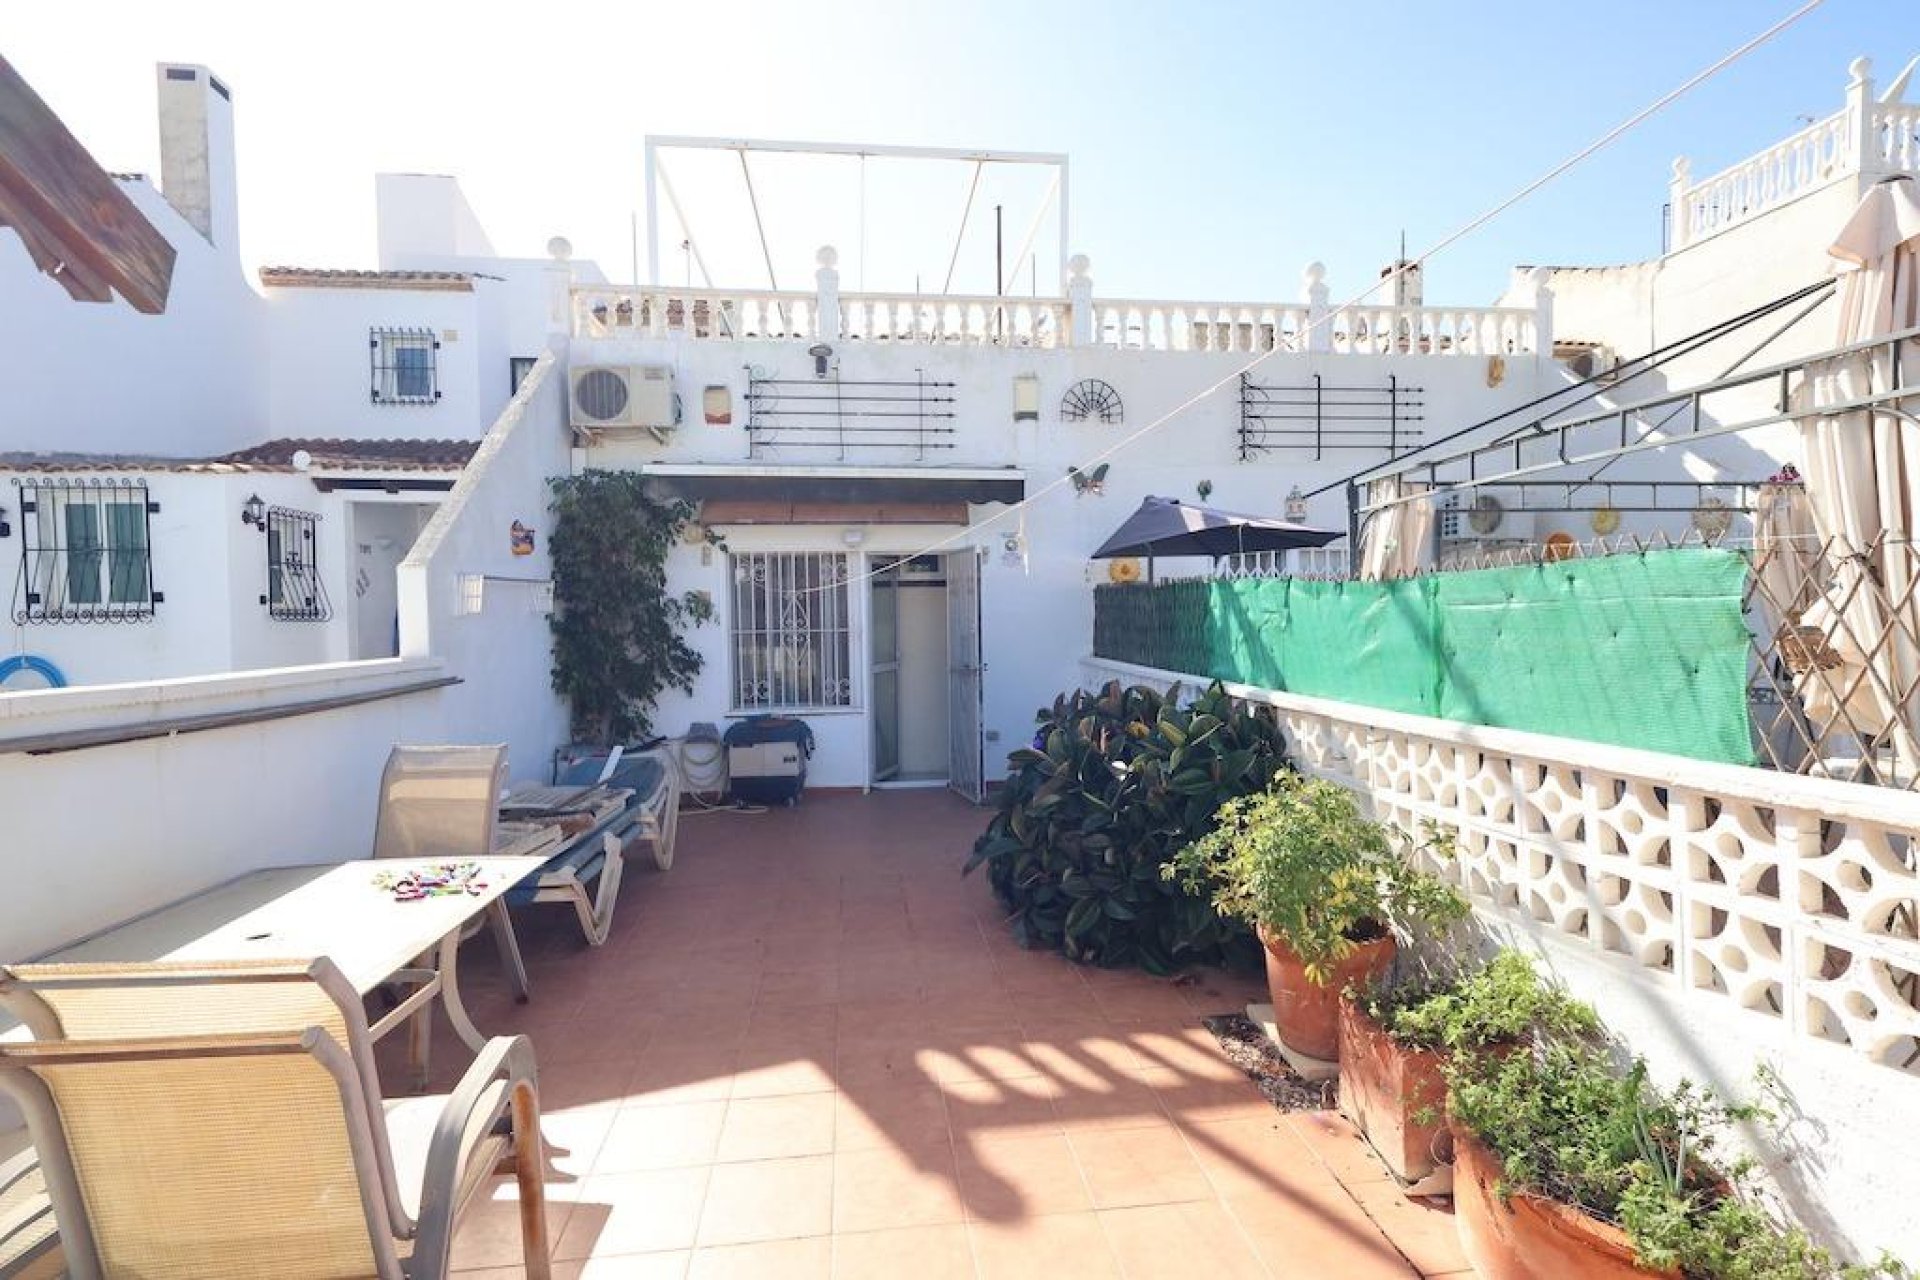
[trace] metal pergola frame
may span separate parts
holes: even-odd
[[[1920,339],[1920,326],[1752,371],[1723,377],[1699,386],[1555,422],[1534,423],[1487,443],[1404,464],[1385,466],[1347,482],[1350,540],[1357,547],[1366,518],[1392,507],[1494,485],[1513,485],[1572,467],[1603,466],[1619,458],[1688,442],[1741,433],[1815,416],[1830,416],[1863,409],[1889,413],[1891,403],[1920,395],[1920,387],[1908,385],[1902,358],[1902,345]],[[1793,406],[1792,393],[1814,366],[1842,357],[1885,348],[1891,356],[1892,387],[1833,404]],[[1702,413],[1702,403],[1714,394],[1770,382],[1777,384],[1776,412],[1731,423],[1712,422]],[[1422,490],[1375,502],[1366,500],[1364,486],[1391,477],[1425,486]],[[1613,483],[1586,476],[1555,483],[1573,485]],[[1645,416],[1662,409],[1674,410],[1659,422],[1646,426]],[[1737,487],[1742,481],[1703,482],[1710,487]],[[1584,444],[1585,439],[1608,440],[1605,444]]]
[[[974,164],[974,177],[955,237],[955,260],[983,166],[990,164],[1038,166],[1054,170],[1054,181],[1040,206],[1006,277],[1015,278],[1029,255],[1049,204],[1057,199],[1058,242],[1058,279],[1065,279],[1069,254],[1069,159],[1066,153],[989,150],[858,143],[839,143],[669,135],[647,135],[643,147],[648,282],[656,287],[665,283],[660,276],[658,197],[664,193],[688,239],[688,248],[709,289],[714,286],[690,225],[658,154],[663,150],[731,151],[738,154],[772,290],[778,289],[747,155],[758,152],[842,156],[862,158],[935,160]],[[941,293],[946,293],[951,283],[952,266]]]

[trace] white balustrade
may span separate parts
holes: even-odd
[[[1645,969],[1650,979],[1675,991],[1716,996],[1755,1016],[1756,1039],[1831,1041],[1882,1065],[1920,1075],[1920,953],[1915,914],[1920,901],[1920,809],[1897,791],[1403,714],[1231,684],[1228,692],[1279,711],[1296,765],[1370,795],[1377,813],[1413,830],[1428,820],[1457,835],[1458,854],[1446,872],[1485,912]],[[1093,658],[1089,675],[1164,686],[1196,678]]]
[[[1866,147],[1869,161],[1891,172],[1920,173],[1920,105],[1904,104],[1881,104],[1875,108]]]
[[[1675,214],[1675,246],[1691,243],[1764,212],[1854,169],[1850,132],[1851,113],[1844,110],[1811,125],[1765,151],[1686,188]]]
[[[573,289],[575,334],[583,337],[638,336],[726,340],[750,338],[816,339],[817,296],[810,292],[589,286]]]

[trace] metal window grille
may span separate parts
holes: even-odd
[[[265,530],[267,555],[267,592],[259,598],[273,619],[292,621],[326,621],[332,616],[317,562],[317,514],[272,506],[268,511]]]
[[[370,329],[371,401],[377,404],[433,404],[441,398],[437,383],[437,354],[440,344],[432,329]]]
[[[21,519],[21,567],[13,607],[14,622],[123,622],[149,619],[164,596],[152,588],[150,515],[159,512],[142,480],[91,478],[16,481]]]
[[[740,709],[812,709],[855,705],[850,659],[849,562],[845,553],[743,553],[730,556],[732,585],[731,640],[735,705]]]
[[[517,394],[524,379],[530,375],[537,361],[537,357],[509,357],[509,396]]]

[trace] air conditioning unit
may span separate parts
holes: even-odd
[[[570,369],[570,421],[575,428],[588,431],[624,429],[646,429],[658,436],[678,425],[671,365],[582,365]]]

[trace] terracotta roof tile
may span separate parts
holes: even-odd
[[[213,458],[185,458],[130,454],[92,454],[61,452],[0,452],[0,471],[71,472],[141,471],[220,474],[293,470],[293,455],[303,450],[311,456],[310,468],[319,471],[413,472],[459,472],[477,449],[477,441],[379,439],[283,438]]]
[[[390,271],[306,268],[287,266],[261,267],[259,274],[263,287],[297,287],[381,289],[472,292],[472,276],[464,272],[412,270]]]

